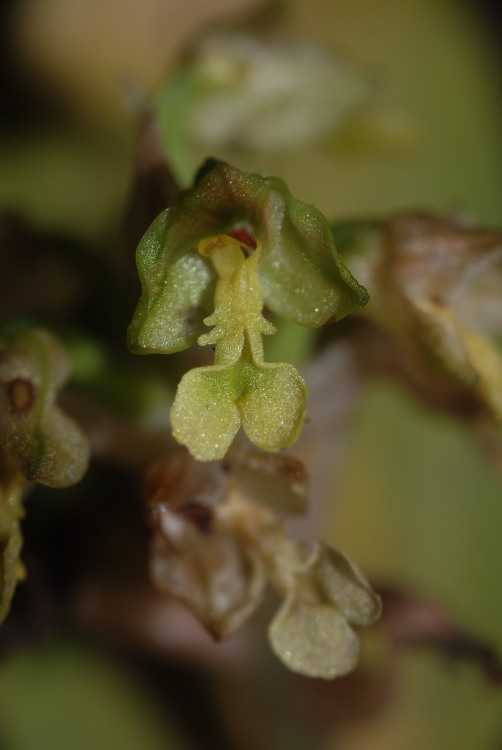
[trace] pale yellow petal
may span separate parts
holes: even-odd
[[[244,394],[237,402],[244,430],[252,443],[265,450],[276,451],[291,445],[297,440],[302,428],[306,412],[305,406],[307,394],[306,386],[298,372],[292,365],[283,363],[265,364],[254,368]]]
[[[171,411],[171,422],[175,439],[187,447],[195,458],[201,461],[207,461],[221,459],[227,451],[240,425],[239,412],[234,402],[235,394],[235,376],[233,368],[213,366],[195,369],[186,373],[179,384]]]
[[[357,663],[359,652],[358,640],[354,632],[341,613],[335,608],[325,604],[305,601],[292,597],[285,601],[269,628],[269,640],[271,647],[280,660],[291,670],[309,677],[332,679],[346,674],[354,669]]]

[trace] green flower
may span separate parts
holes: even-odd
[[[0,336],[0,624],[6,618],[18,580],[23,579],[24,571],[20,558],[22,544],[21,521],[23,514],[23,496],[29,482],[33,480],[51,487],[66,487],[80,480],[87,468],[89,457],[89,449],[86,437],[75,423],[56,404],[57,393],[67,380],[69,373],[69,359],[59,340],[44,328],[32,328]]]
[[[265,363],[261,336],[275,333],[275,327],[261,315],[264,306],[293,323],[315,328],[339,319],[363,306],[368,298],[367,291],[356,282],[337,256],[331,228],[325,218],[315,208],[294,199],[280,179],[245,173],[227,165],[208,162],[194,188],[181,193],[177,201],[154,221],[138,247],[137,261],[143,292],[129,329],[129,347],[137,353],[169,353],[182,350],[196,343],[215,346],[214,365],[188,372],[181,381],[171,414],[174,436],[202,461],[222,458],[241,424],[251,441],[263,449],[276,450],[292,444],[299,435],[305,415],[306,388],[298,372],[288,363]]]
[[[79,481],[87,470],[89,459],[89,447],[85,436],[75,422],[60,409],[56,402],[57,393],[68,379],[70,366],[67,354],[59,340],[47,330],[40,328],[33,328],[14,335],[0,338],[0,450],[6,453],[25,479],[34,480],[50,487],[66,487]]]

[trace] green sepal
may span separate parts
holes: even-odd
[[[128,330],[128,345],[131,351],[142,354],[159,353],[172,353],[183,350],[196,343],[198,337],[204,330],[203,319],[210,313],[215,281],[210,263],[197,252],[196,239],[190,242],[192,229],[198,239],[204,237],[204,229],[197,233],[196,223],[187,212],[186,216],[174,205],[160,214],[149,228],[138,245],[137,254],[137,264],[142,286],[142,295]]]
[[[337,253],[332,229],[323,214],[313,206],[302,202],[294,198],[282,180],[271,177],[266,180],[272,191],[281,195],[284,201],[285,210],[280,232],[280,242],[264,257],[260,267],[260,277],[265,304],[274,312],[292,322],[314,328],[339,320],[363,307],[370,298],[365,288],[359,285],[345,266]]]

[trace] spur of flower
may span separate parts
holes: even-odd
[[[215,347],[214,364],[188,371],[180,382],[171,413],[173,435],[201,461],[223,458],[241,424],[254,445],[272,451],[291,445],[299,436],[305,415],[306,389],[300,375],[290,363],[265,363],[261,336],[275,333],[275,327],[263,314],[263,307],[296,324],[316,328],[339,319],[365,305],[368,295],[346,269],[337,254],[330,224],[316,208],[296,200],[279,178],[244,173],[228,165],[209,160],[198,173],[194,188],[182,192],[174,204],[163,212],[149,228],[138,246],[137,261],[143,292],[129,329],[129,346],[136,353],[173,353],[197,343]]]

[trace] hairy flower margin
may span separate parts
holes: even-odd
[[[278,178],[244,173],[228,165],[209,160],[198,173],[195,187],[186,191],[152,223],[138,246],[137,263],[142,285],[142,295],[129,328],[128,344],[135,353],[174,353],[197,343],[216,347],[214,365],[187,372],[180,384],[171,415],[173,435],[200,460],[215,460],[224,457],[241,424],[252,443],[271,452],[291,445],[299,436],[305,415],[306,388],[298,372],[288,363],[265,363],[261,336],[275,333],[275,327],[262,316],[263,307],[299,325],[315,328],[340,319],[365,305],[369,296],[346,269],[337,254],[330,224],[316,208],[296,200]],[[215,326],[211,332],[204,333],[206,326]]]

